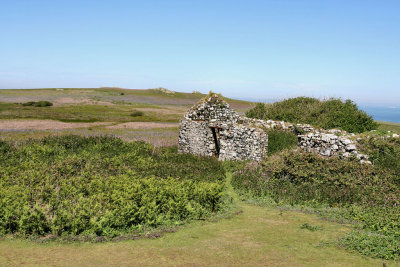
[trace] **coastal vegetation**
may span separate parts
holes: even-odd
[[[358,109],[357,105],[350,100],[343,101],[339,99],[320,100],[315,98],[305,97],[295,97],[271,104],[267,104],[259,103],[254,107],[246,112],[247,117],[267,120],[267,119],[283,121],[294,123],[310,124],[316,126],[326,129],[338,128],[353,133],[359,133],[375,129],[379,126],[371,117],[363,111]]]

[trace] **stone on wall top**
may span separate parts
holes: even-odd
[[[213,123],[219,122],[232,123],[236,123],[240,115],[237,112],[230,108],[230,105],[223,99],[221,95],[210,92],[207,96],[202,99],[195,105],[187,111],[184,117],[187,119],[197,121],[205,121]]]

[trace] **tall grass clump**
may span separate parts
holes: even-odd
[[[71,135],[31,140],[19,144],[0,141],[0,235],[41,236],[50,234],[58,236],[83,235],[88,236],[116,236],[155,227],[181,224],[189,220],[202,219],[222,210],[225,205],[224,181],[225,177],[223,166],[216,159],[189,155],[178,154],[176,148],[155,148],[144,142],[125,142],[115,137],[83,137]]]
[[[264,119],[281,120],[293,123],[302,123],[309,124],[327,129],[338,128],[348,131],[348,132],[359,133],[371,130],[376,129],[378,126],[371,117],[363,111],[358,109],[357,105],[350,100],[343,101],[339,99],[319,100],[315,98],[305,97],[297,97],[270,104],[265,104],[259,103],[253,108],[246,112],[246,116],[252,118]]]
[[[247,163],[236,170],[232,177],[232,185],[242,196],[252,199],[268,199],[278,204],[308,207],[326,210],[323,212],[336,211],[334,216],[357,222],[358,229],[354,231],[348,236],[341,240],[341,245],[369,256],[391,259],[400,259],[400,190],[397,173],[390,171],[378,165],[362,165],[356,160],[344,160],[337,158],[326,159],[310,153],[299,153],[295,151],[284,150],[271,156],[261,163]],[[386,248],[386,244],[390,244],[391,248]],[[377,156],[376,163],[380,160]]]

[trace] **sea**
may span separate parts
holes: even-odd
[[[372,116],[374,120],[391,122],[400,123],[400,107],[385,107],[369,106],[365,106],[359,105],[359,108],[363,110],[368,114]]]

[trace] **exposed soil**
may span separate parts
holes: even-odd
[[[161,128],[167,128],[178,127],[179,125],[179,123],[171,123],[153,122],[126,122],[128,123],[123,123],[106,127],[106,128],[111,129],[123,129],[127,128],[134,129],[142,129]]]
[[[67,97],[64,97],[60,98],[53,100],[53,104],[56,105],[76,104],[97,105],[114,105],[113,103],[105,101],[100,101],[87,98],[75,98]]]
[[[135,110],[137,110],[145,112],[153,112],[165,114],[178,114],[182,115],[186,112],[187,108],[185,107],[181,107],[177,106],[179,107],[174,107],[173,109],[163,108],[135,108]]]

